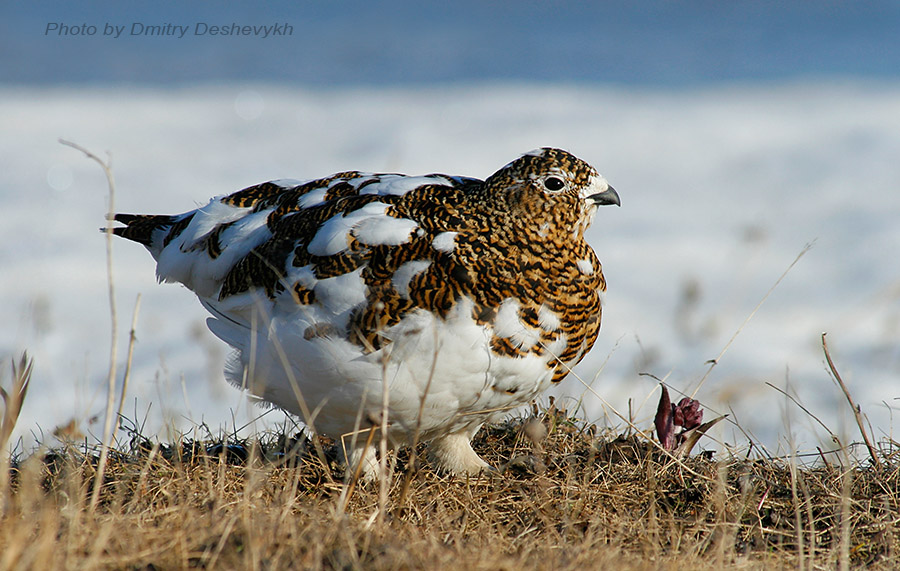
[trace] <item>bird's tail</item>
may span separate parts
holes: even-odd
[[[159,250],[167,244],[173,236],[173,232],[178,226],[184,227],[178,222],[183,222],[184,215],[156,215],[126,214],[120,213],[113,216],[112,221],[124,224],[124,226],[109,228],[101,228],[101,233],[111,231],[113,234],[141,244],[153,252]]]

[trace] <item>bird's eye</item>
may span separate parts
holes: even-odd
[[[565,183],[560,177],[551,176],[544,179],[543,183],[545,188],[550,191],[558,191],[565,187]]]

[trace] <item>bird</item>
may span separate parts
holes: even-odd
[[[177,215],[115,214],[113,234],[143,245],[155,259],[158,282],[179,282],[194,292],[209,313],[208,329],[236,351],[226,365],[225,377],[259,401],[300,417],[314,433],[341,440],[342,461],[368,480],[378,477],[380,465],[371,434],[379,429],[393,448],[427,441],[429,459],[442,474],[473,475],[494,469],[473,450],[471,440],[484,423],[498,420],[563,379],[594,345],[600,328],[606,282],[599,259],[584,237],[600,205],[621,205],[618,193],[593,166],[562,149],[544,147],[521,155],[485,179],[437,174],[419,176],[348,171],[313,180],[272,180],[212,199],[205,206]]]

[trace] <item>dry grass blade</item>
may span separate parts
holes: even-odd
[[[360,460],[355,467],[352,477],[344,491],[343,490],[344,499],[341,504],[341,514],[345,511],[352,498],[353,493],[360,480],[365,461],[364,460]],[[373,425],[368,431],[365,447],[366,451],[371,446],[374,439],[374,436],[379,427],[377,425]],[[348,466],[348,470],[352,467]]]
[[[113,236],[112,225],[108,224],[105,230],[108,292],[111,321],[111,336],[110,357],[107,387],[107,400],[102,439],[102,449],[91,500],[91,511],[96,508],[103,479],[111,439],[113,431],[113,415],[114,411],[118,337],[117,318],[113,272],[113,259],[112,252]],[[103,169],[108,185],[108,206],[107,219],[112,221],[115,214],[115,183],[110,157],[105,161],[95,154],[74,142],[60,139],[60,143],[82,152],[89,159],[95,162]]]
[[[771,383],[767,381],[764,383],[771,388],[777,391],[790,400],[799,408],[811,418],[817,422],[829,435],[831,439],[839,448],[843,448],[840,438],[821,420],[791,394]]]
[[[0,416],[0,514],[4,514],[7,504],[7,493],[9,482],[9,463],[10,459],[7,453],[7,445],[19,418],[28,389],[33,369],[33,359],[28,358],[27,353],[23,353],[17,365],[14,360],[11,365],[12,373],[12,386],[9,392],[0,385],[0,395],[3,401],[3,410]]]
[[[27,353],[23,353],[17,365],[14,361],[11,366],[13,381],[12,386],[9,392],[0,385],[0,394],[4,405],[3,414],[0,418],[0,451],[5,448],[16,424],[29,387],[33,366],[33,359],[27,358]]]
[[[699,440],[708,430],[728,416],[729,415],[722,415],[714,419],[704,423],[699,426],[686,431],[682,435],[684,440],[673,453],[677,458],[685,458],[689,456],[693,448]]]
[[[745,319],[722,349],[718,356],[708,362],[710,366],[698,383],[691,395],[692,399],[697,394],[708,378],[713,370],[719,363],[722,358],[739,335],[756,314],[778,286],[804,255],[813,248],[815,241],[805,244],[804,247],[791,263],[779,277]]]
[[[822,333],[822,346],[830,370],[840,387],[854,413],[855,420],[868,451],[873,464],[877,469],[881,470],[882,466],[876,450],[871,441],[866,430],[865,430],[861,411],[859,406],[855,404],[853,399],[843,380],[837,370],[831,357],[826,340],[827,333]]]
[[[126,367],[123,379],[122,387],[117,412],[115,417],[117,420],[121,418],[125,399],[131,374],[131,369],[133,361],[134,350],[136,339],[136,329],[141,301],[141,296],[139,293],[136,298],[129,335],[129,340],[127,352]]]

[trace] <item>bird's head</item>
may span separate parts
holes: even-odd
[[[620,206],[620,198],[615,190],[592,166],[564,150],[553,148],[541,148],[524,154],[489,177],[485,182],[485,194],[497,209],[503,209],[514,218],[520,218],[523,224],[535,224],[539,227],[554,227],[556,231],[581,235],[592,222],[598,206],[615,204]]]

